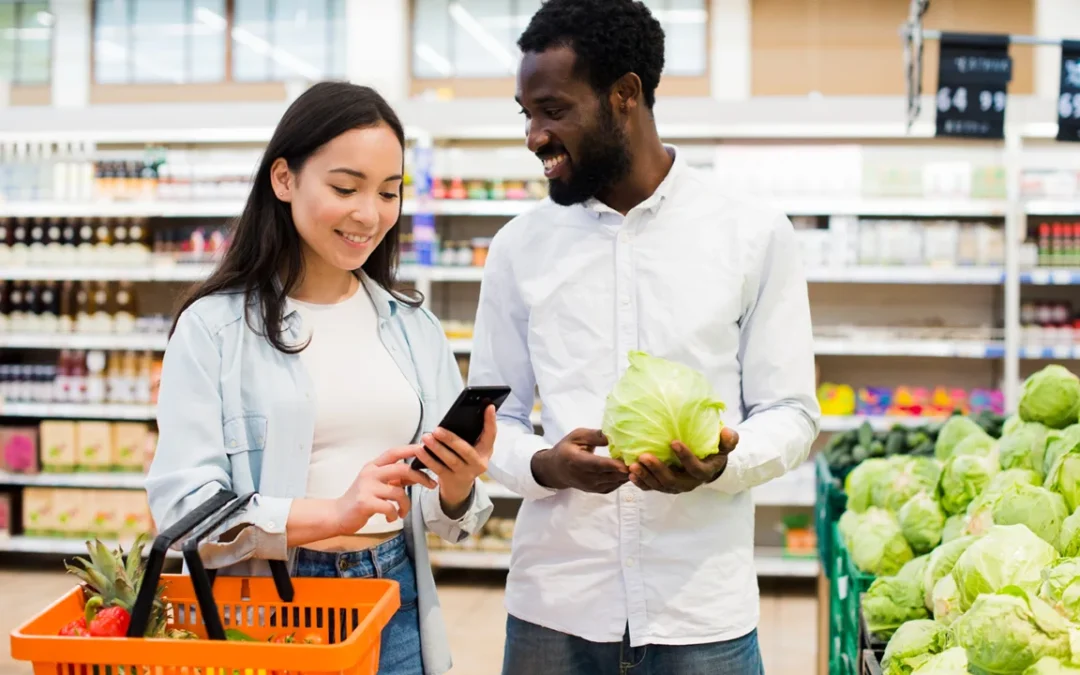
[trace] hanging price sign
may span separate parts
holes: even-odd
[[[936,136],[1001,139],[1004,135],[1004,123],[1007,104],[1007,90],[1012,74],[1012,61],[1008,53],[1009,39],[1007,35],[990,35],[942,32],[940,43],[940,53],[936,107]]]
[[[1059,96],[1058,103],[1058,127],[1057,140],[1064,141],[1080,142],[1080,41],[1072,40],[1063,40],[1062,45],[1062,51]]]

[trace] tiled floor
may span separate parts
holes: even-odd
[[[505,616],[502,604],[502,581],[497,575],[445,574],[440,577],[440,595],[454,651],[455,663],[453,675],[499,675]],[[767,675],[803,675],[814,672],[816,665],[816,601],[812,588],[767,585],[762,588],[760,639]],[[62,573],[0,570],[0,675],[25,675],[30,672],[29,665],[12,661],[7,637],[13,628],[71,587],[71,578]],[[786,644],[781,650],[781,636]]]

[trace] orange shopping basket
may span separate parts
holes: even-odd
[[[84,612],[83,587],[75,588],[11,634],[11,652],[14,659],[33,662],[34,675],[375,675],[378,671],[381,632],[401,605],[398,584],[391,580],[290,579],[283,561],[270,561],[272,577],[219,577],[205,569],[198,554],[198,544],[251,499],[251,494],[239,498],[224,490],[154,539],[126,638],[60,637],[59,630]],[[161,598],[166,606],[167,628],[189,630],[201,639],[144,638],[159,580],[166,585]],[[190,575],[161,575],[167,550],[197,528],[181,546]],[[282,632],[312,638],[292,643],[266,642]],[[228,629],[240,630],[253,641],[227,639]]]

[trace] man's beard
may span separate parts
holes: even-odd
[[[630,171],[631,161],[628,140],[624,131],[615,124],[610,104],[606,101],[601,103],[599,119],[595,128],[584,135],[589,141],[581,146],[579,157],[573,158],[571,175],[568,181],[557,179],[549,180],[549,195],[554,203],[564,206],[582,203],[596,196],[599,192],[625,177]]]

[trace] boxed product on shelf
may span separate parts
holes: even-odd
[[[79,421],[76,426],[77,447],[76,451],[77,471],[102,472],[110,470],[114,461],[113,436],[111,424],[107,422],[89,421]]]
[[[43,470],[47,472],[66,473],[74,471],[78,463],[77,458],[77,425],[74,421],[47,420],[40,423],[39,432],[42,466]]]
[[[935,387],[914,387],[900,386],[895,388],[870,386],[855,388],[848,385],[825,382],[818,386],[817,395],[824,414],[842,416],[942,417],[957,411],[967,414],[977,414],[984,411],[1002,414],[1004,409],[1004,396],[1002,391],[978,388],[968,391],[961,388],[939,386]]]
[[[112,424],[112,452],[111,469],[117,471],[141,472],[145,464],[144,456],[146,445],[146,437],[149,431],[148,425],[144,423],[134,423],[123,422]]]
[[[24,474],[37,474],[40,470],[40,464],[38,458],[38,429],[34,427],[1,427],[0,432],[0,471]]]
[[[26,487],[22,491],[22,527],[25,534],[31,536],[49,536],[56,528],[53,515],[53,488]]]

